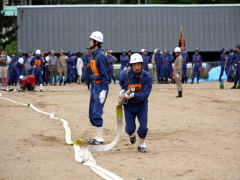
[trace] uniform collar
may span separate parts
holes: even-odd
[[[102,50],[99,48],[98,48],[92,52],[92,54],[95,58],[96,56],[99,52],[100,51]]]

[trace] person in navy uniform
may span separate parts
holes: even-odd
[[[233,82],[234,74],[234,55],[235,57],[234,49],[232,48],[230,48],[230,51],[228,55],[229,69],[229,71],[227,75],[228,76],[227,79],[228,77],[228,82]]]
[[[133,54],[132,50],[128,50],[128,55],[130,60],[131,55]]]
[[[90,98],[89,111],[89,118],[91,123],[95,128],[95,137],[89,139],[89,143],[95,145],[103,144],[104,142],[102,131],[103,131],[103,117],[102,119],[104,105],[107,97],[108,91],[109,78],[108,69],[107,59],[105,55],[103,50],[101,49],[103,41],[103,35],[100,31],[96,31],[91,34],[90,38],[89,45],[92,50],[92,54],[91,58],[89,62],[90,71],[91,87],[90,94],[91,94]]]
[[[41,56],[41,51],[38,49],[37,48],[35,55],[36,56],[32,59],[31,64],[31,65],[33,68],[34,75],[36,79],[36,84],[40,86],[40,92],[43,91],[43,73],[42,75],[43,71],[42,69],[43,67],[43,58]]]
[[[140,125],[138,129],[137,133],[139,137],[138,152],[147,152],[147,148],[145,140],[147,135],[148,129],[148,98],[151,92],[152,86],[152,79],[151,74],[143,69],[143,60],[141,55],[135,52],[130,59],[130,69],[125,70],[120,77],[120,87],[121,85],[120,97],[126,98],[126,102],[124,105],[124,111],[126,124],[125,131],[129,136],[131,144],[136,144],[136,127],[135,120],[137,116]],[[129,93],[132,88],[136,91]]]
[[[114,59],[111,53],[113,52],[110,50],[108,50],[107,53],[107,57],[108,67],[110,80],[110,82],[112,78],[115,85],[116,82],[115,75],[113,64],[114,64]]]
[[[193,54],[192,59],[192,80],[191,84],[195,83],[194,82],[195,75],[196,77],[197,75],[197,83],[199,83],[200,74],[200,70],[202,66],[202,58],[200,54],[199,55],[199,50],[197,47],[195,50],[195,54]]]
[[[185,47],[184,46],[181,50],[181,54],[183,59],[183,65],[182,69],[183,67],[182,72],[182,83],[187,83],[188,78],[187,77],[187,64],[189,61],[189,57],[187,51]]]
[[[143,69],[146,71],[148,71],[148,64],[151,62],[151,58],[148,54],[148,53],[147,49],[142,49],[141,52],[142,52],[143,64]]]
[[[219,77],[219,82],[223,81],[222,80],[222,77],[224,73],[225,70],[227,76],[228,72],[227,74],[227,66],[226,68],[228,59],[227,49],[225,47],[224,49],[223,47],[222,52],[220,56],[220,63],[221,69]]]
[[[124,50],[123,49],[122,54],[120,57],[121,70],[122,70],[128,67],[129,65],[129,56],[127,54],[126,50]]]
[[[170,57],[168,55],[167,50],[164,50],[162,59],[161,72],[161,78],[164,83],[168,84],[169,71]]]
[[[161,77],[161,68],[163,59],[163,55],[164,54],[160,53],[160,49],[157,49],[155,57],[156,70],[158,82],[159,85],[161,81],[160,79]]]
[[[9,86],[14,84],[15,82],[16,86],[19,82],[19,79],[23,79],[23,78],[25,74],[24,60],[21,56],[18,60],[12,60],[12,61],[9,67],[9,77],[7,90]]]
[[[175,59],[172,52],[168,50],[168,55],[170,60],[169,65],[169,78],[171,79],[171,83],[174,83],[174,77],[173,68],[173,64],[175,61]]]
[[[238,84],[238,88],[240,88],[240,44],[236,45],[236,52],[234,56],[234,84],[232,88],[230,89],[235,89],[237,88],[237,84]]]

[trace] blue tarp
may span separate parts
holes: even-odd
[[[221,66],[218,66],[213,68],[209,71],[208,75],[209,75],[208,79],[199,79],[200,82],[205,81],[218,81],[219,79],[220,72],[221,70]],[[227,77],[225,71],[222,77],[222,80],[227,80]],[[191,78],[190,79],[189,77],[188,82],[191,82]],[[197,78],[195,78],[194,81],[197,81]]]
[[[207,81],[218,81],[219,80],[219,76],[221,71],[221,66],[217,66],[217,67],[211,69],[208,74],[209,74],[209,77]],[[227,80],[227,77],[225,71],[222,77],[222,80]]]

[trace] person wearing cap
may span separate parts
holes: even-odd
[[[114,59],[112,55],[112,51],[110,50],[107,51],[107,56],[108,68],[110,80],[110,83],[112,78],[115,85],[116,81],[115,83],[116,80],[115,79],[115,74],[113,66],[114,62]]]
[[[84,54],[79,52],[78,55],[76,67],[77,71],[77,75],[78,75],[77,79],[77,83],[80,84],[81,84],[82,74],[83,65],[82,54]]]
[[[59,76],[59,84],[61,87],[62,83],[65,85],[67,80],[67,63],[69,59],[68,56],[65,55],[63,50],[61,50],[60,53],[60,55],[57,65]],[[64,75],[64,80],[63,78]]]
[[[56,55],[55,57],[55,52],[56,51],[52,50],[51,49],[48,62],[48,66],[50,74],[50,84],[51,86],[53,81],[54,83],[55,86],[57,82],[57,67],[58,59]]]
[[[42,74],[43,60],[41,56],[41,52],[38,48],[35,53],[35,57],[32,59],[31,64],[33,66],[35,79],[36,79],[36,84],[40,86],[40,92],[43,91],[43,78]]]
[[[160,79],[166,84],[168,84],[169,71],[169,67],[170,59],[168,55],[167,50],[164,50],[162,60],[161,70]]]
[[[193,54],[192,59],[192,80],[191,84],[195,83],[194,82],[195,75],[196,77],[197,75],[197,83],[199,83],[200,73],[200,72],[202,65],[202,58],[200,54],[199,55],[199,50],[197,47],[195,50],[195,54]]]
[[[147,147],[145,142],[148,130],[148,98],[151,92],[152,88],[152,79],[151,74],[143,69],[143,61],[142,56],[138,53],[134,53],[130,58],[130,69],[124,70],[120,77],[120,83],[121,89],[119,97],[122,98],[123,96],[126,100],[124,107],[125,120],[126,124],[125,130],[129,137],[131,144],[136,144],[136,125],[135,121],[137,116],[140,125],[137,131],[139,137],[138,146],[138,152],[147,152]],[[135,90],[130,93],[129,92],[133,89]]]
[[[128,50],[128,53],[127,53],[129,57],[129,60],[132,54],[133,54],[132,50]]]
[[[6,85],[5,82],[6,84],[7,74],[7,58],[4,51],[2,49],[0,56],[0,82],[2,85],[2,86]]]
[[[181,79],[182,77],[182,73],[183,59],[181,53],[181,49],[180,47],[176,47],[174,50],[175,55],[176,59],[174,63],[174,77],[176,84],[178,92],[177,98],[182,98],[182,90],[183,92]]]
[[[148,54],[148,53],[147,49],[143,49],[141,50],[143,61],[143,69],[146,71],[148,71],[149,67],[148,69],[148,65],[151,61],[151,58]]]
[[[82,81],[85,82],[88,88],[89,91],[90,89],[90,85],[91,84],[90,80],[91,82],[90,77],[90,71],[91,71],[89,66],[88,65],[90,61],[91,58],[92,60],[92,50],[89,48],[87,48],[86,51],[83,52],[83,57],[82,57],[84,65],[83,72],[83,74]]]
[[[17,61],[19,58],[23,58],[24,60],[24,64],[26,61],[26,57],[23,53],[22,50],[18,50],[18,56],[16,58]]]
[[[219,77],[219,82],[222,82],[222,77],[224,73],[225,70],[226,74],[228,74],[226,70],[227,63],[228,59],[227,50],[228,49],[224,48],[223,47],[222,52],[220,56],[220,63],[221,69]]]
[[[17,60],[16,61],[16,56],[14,53],[11,57],[11,60],[9,64],[8,70],[8,86],[11,85],[18,83],[16,81],[16,77],[14,80],[13,69],[13,65]],[[10,80],[12,82],[9,83]]]
[[[49,57],[51,53],[52,52],[48,52],[46,57],[45,55],[44,57],[44,52],[41,52],[41,56],[43,60],[44,67],[43,76],[44,84],[47,85],[50,83],[50,74],[48,62],[49,62]]]
[[[169,60],[169,67],[168,65],[169,69],[168,67],[169,71],[168,69],[169,73],[169,78],[171,79],[171,83],[174,83],[174,77],[173,68],[173,64],[175,60],[174,55],[173,57],[173,53],[168,50],[167,51],[169,58],[170,62]]]
[[[154,81],[156,77],[156,58],[158,50],[159,49],[155,49],[153,52],[151,60],[153,65],[152,73],[152,77]]]
[[[103,50],[101,49],[103,42],[103,35],[102,33],[98,31],[94,31],[90,36],[89,45],[92,50],[92,56],[90,60],[89,65],[91,71],[90,75],[91,81],[90,100],[89,109],[89,118],[91,123],[95,128],[95,135],[93,138],[89,139],[89,143],[95,145],[103,144],[104,142],[102,131],[103,131],[103,117],[102,119],[104,105],[106,101],[108,92],[109,77],[108,70],[107,58],[106,57]]]
[[[7,69],[7,76],[8,78],[9,70],[9,65],[11,62],[12,58],[9,56],[7,51],[4,51],[6,57],[7,63],[6,67]]]
[[[189,61],[189,57],[187,51],[185,47],[184,46],[181,50],[181,54],[183,59],[183,63],[182,76],[182,83],[187,83],[188,78],[187,77],[187,64]]]
[[[68,81],[68,83],[73,83],[76,79],[76,71],[77,57],[74,52],[70,52],[69,55],[69,59],[67,65]]]
[[[234,53],[234,49],[232,48],[230,48],[230,54],[229,52],[228,57],[229,61],[228,59],[229,65],[229,71],[227,75],[228,76],[227,79],[228,77],[228,82],[233,82],[234,76],[234,58],[235,54]]]
[[[123,49],[122,54],[120,57],[121,70],[123,70],[123,69],[128,67],[129,65],[129,56],[127,54],[126,50],[124,50]]]
[[[32,52],[30,50],[28,53],[28,57],[25,64],[25,70],[26,74],[28,74],[32,75],[33,73],[33,68],[30,63],[31,63],[31,62],[33,58],[34,57]]]
[[[25,74],[24,60],[21,56],[19,59],[14,61],[11,65],[10,67],[9,78],[7,90],[11,84],[12,86],[14,82],[17,85],[19,81],[19,79],[23,79]]]
[[[232,89],[236,89],[238,84],[238,88],[240,88],[240,44],[239,44],[237,45],[236,46],[236,52],[234,58],[234,83],[233,87],[230,88]]]
[[[158,84],[162,83],[161,82],[160,77],[161,79],[161,68],[163,60],[163,55],[160,51],[160,49],[157,49],[157,54],[156,52],[155,58],[156,70],[157,74]]]

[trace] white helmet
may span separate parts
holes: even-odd
[[[38,48],[35,53],[36,54],[40,55],[41,53],[41,52]]]
[[[139,63],[143,63],[143,59],[141,55],[139,53],[135,53],[131,55],[130,60],[130,64]]]
[[[141,49],[141,52],[144,52],[145,50],[146,49]]]
[[[91,34],[90,39],[93,39],[99,42],[103,43],[103,34],[102,33],[98,31],[95,31]]]
[[[181,53],[181,48],[180,47],[176,47],[174,50],[175,53]]]
[[[23,58],[19,58],[18,61],[20,64],[24,64],[24,59]]]

